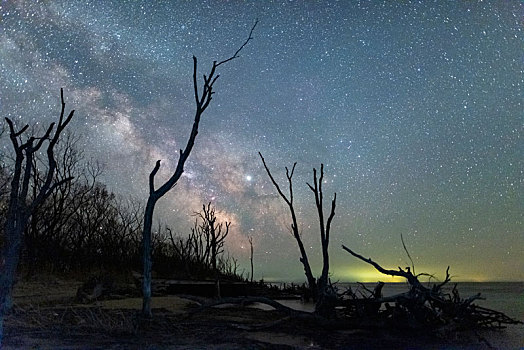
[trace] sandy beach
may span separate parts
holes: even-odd
[[[522,330],[518,327],[513,327],[501,332],[486,332],[451,334],[427,334],[414,331],[344,330],[325,329],[306,321],[286,320],[272,326],[268,326],[285,317],[282,313],[272,310],[265,310],[227,305],[195,312],[198,308],[194,302],[177,296],[154,297],[153,302],[154,318],[150,321],[140,320],[137,316],[141,306],[141,298],[100,301],[89,305],[73,303],[76,288],[79,284],[75,282],[54,281],[44,282],[19,283],[15,291],[15,306],[7,319],[4,349],[491,349],[517,349],[522,346],[517,337]]]

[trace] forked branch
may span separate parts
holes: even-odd
[[[297,162],[294,163],[291,171],[286,166],[286,175],[289,186],[289,197],[284,194],[274,178],[261,153],[259,151],[259,155],[266,171],[268,175],[280,196],[285,202],[288,205],[291,216],[292,223],[291,224],[291,230],[299,248],[300,254],[299,261],[303,264],[305,275],[307,279],[309,288],[313,296],[316,296],[317,292],[317,284],[312,272],[309,262],[308,257],[301,238],[298,226],[298,223],[293,203],[293,186],[292,179]]]

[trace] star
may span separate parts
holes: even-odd
[[[234,222],[225,248],[248,267],[247,240],[251,235],[256,241],[255,255],[272,255],[255,270],[267,279],[303,279],[296,244],[289,235],[290,215],[263,168],[257,153],[261,151],[282,188],[287,189],[286,168],[297,162],[294,178],[294,203],[306,248],[310,246],[312,265],[317,266],[319,249],[318,219],[314,198],[305,182],[312,182],[312,169],[325,165],[325,208],[333,192],[338,192],[330,254],[332,275],[348,277],[356,263],[339,248],[340,243],[394,267],[406,259],[399,237],[402,233],[411,251],[422,258],[417,270],[433,273],[451,265],[454,274],[466,279],[524,280],[524,244],[521,194],[517,185],[522,182],[521,128],[524,67],[522,63],[522,2],[388,2],[193,1],[189,2],[91,2],[14,0],[2,2],[0,22],[0,113],[20,123],[49,125],[59,114],[59,90],[63,86],[66,104],[77,111],[70,128],[80,139],[78,144],[84,158],[102,163],[104,171],[97,180],[118,196],[130,197],[144,206],[148,191],[148,177],[157,160],[162,160],[157,183],[171,175],[190,134],[195,108],[192,80],[192,55],[198,57],[198,78],[207,73],[213,61],[230,56],[244,40],[256,16],[261,20],[240,57],[220,67],[213,98],[201,121],[198,136],[179,183],[158,205],[154,216],[184,237],[195,222],[191,215],[211,200],[223,218]],[[2,153],[10,149],[6,134],[0,140]]]

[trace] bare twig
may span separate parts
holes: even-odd
[[[239,54],[242,50],[249,42],[249,41],[253,39],[252,35],[259,21],[257,17],[251,29],[247,39],[246,40],[237,50],[232,56],[217,63],[216,66],[217,67],[234,59],[239,57]]]
[[[404,249],[411,263],[412,270],[414,275],[416,275],[414,263],[412,258],[405,244],[402,233],[401,235],[401,241]]]

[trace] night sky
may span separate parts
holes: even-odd
[[[448,264],[456,280],[524,280],[523,178],[523,6],[517,1],[70,1],[2,0],[0,24],[0,114],[24,123],[47,125],[59,115],[59,89],[63,86],[67,105],[77,111],[70,127],[79,136],[86,156],[104,164],[103,182],[115,193],[147,202],[147,178],[157,159],[162,159],[160,177],[166,179],[178,161],[178,149],[185,146],[195,112],[192,81],[192,54],[198,57],[200,75],[208,72],[213,60],[228,58],[244,42],[256,18],[260,18],[254,36],[238,58],[220,67],[213,101],[204,115],[195,147],[177,187],[159,202],[156,217],[185,236],[193,222],[192,213],[211,200],[217,207],[220,219],[233,222],[227,249],[249,271],[248,236],[253,237],[255,251],[255,278],[304,280],[298,249],[289,231],[290,214],[268,179],[257,153],[261,151],[281,186],[287,188],[284,168],[298,162],[294,179],[295,199],[302,235],[316,274],[320,272],[319,232],[313,195],[305,183],[312,181],[312,168],[325,164],[324,198],[327,212],[333,192],[337,192],[337,209],[332,228],[331,253],[333,280],[392,281],[339,249],[342,243],[390,268],[410,265],[399,238],[402,233],[419,272],[435,273],[441,279]]]

